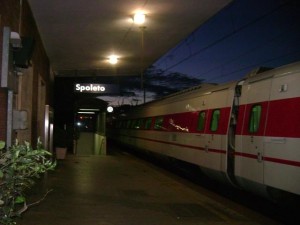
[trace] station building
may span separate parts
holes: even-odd
[[[16,138],[21,142],[25,140],[29,141],[34,144],[39,136],[47,149],[51,146],[50,134],[53,127],[53,92],[54,76],[47,55],[31,10],[27,1],[13,0],[1,0],[0,3],[0,91],[0,139],[6,142],[7,146],[11,146]]]

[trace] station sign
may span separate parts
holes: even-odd
[[[119,94],[119,86],[114,84],[107,84],[89,83],[75,83],[74,86],[74,91],[77,93],[83,93],[108,94]]]

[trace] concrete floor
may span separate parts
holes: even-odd
[[[40,183],[36,186],[31,195],[31,201],[37,201],[48,189],[53,189],[41,203],[29,209],[17,222],[21,225],[145,225],[252,225],[266,224],[271,225],[279,224],[258,214],[219,197],[215,197],[210,192],[149,163],[120,151],[119,153],[105,156],[78,156],[68,155],[66,160],[60,161],[56,170],[52,172]]]

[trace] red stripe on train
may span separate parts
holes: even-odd
[[[227,153],[226,150],[214,149],[208,148],[210,149],[206,149],[202,147],[200,147],[189,145],[175,143],[164,141],[148,138],[138,137],[134,136],[122,135],[123,136],[137,139],[149,141],[159,143],[165,144],[182,147],[198,150],[212,152],[221,154],[225,154]],[[289,160],[276,158],[268,157],[263,157],[264,162],[265,161],[277,163],[287,165],[293,166],[300,167],[300,162],[296,161]],[[257,155],[248,153],[240,152],[235,152],[234,155],[237,156],[245,157],[246,158],[257,159]]]
[[[265,156],[261,159],[268,162],[272,162],[280,164],[288,165],[293,166],[300,167],[300,163],[299,161],[295,161],[283,159],[276,158],[270,157],[268,157]],[[257,159],[257,155],[253,154],[246,153],[240,152],[235,152],[235,155],[238,156],[246,158]]]
[[[270,157],[263,157],[263,160],[276,163],[284,164],[293,166],[300,167],[300,162],[296,161],[287,160],[283,159],[274,158]]]
[[[272,101],[270,102],[265,134],[265,136],[282,137],[300,137],[300,97],[294,98]]]
[[[241,105],[239,108],[239,112],[237,126],[236,134],[239,135],[264,136],[281,137],[300,138],[300,97],[295,98],[291,98],[287,99],[275,100],[268,102],[255,103],[246,105]],[[250,111],[252,106],[259,104],[263,107],[262,108],[261,123],[258,132],[254,133],[250,133],[248,129],[249,125]]]
[[[222,154],[226,154],[226,152],[225,150],[215,149],[210,149],[212,148],[204,149],[206,148],[190,145],[188,145],[176,143],[164,141],[154,139],[139,137],[133,136],[121,135],[124,136],[137,139],[149,141],[159,143],[171,145],[176,146],[188,148],[197,150],[213,152]]]

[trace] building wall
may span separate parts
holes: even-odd
[[[3,89],[0,88],[0,140],[6,140],[6,136],[7,120],[7,90]]]
[[[35,143],[38,137],[44,138],[44,120],[45,104],[53,106],[53,75],[50,71],[50,63],[48,58],[36,24],[27,0],[0,0],[0,67],[2,67],[3,33],[3,27],[10,27],[11,31],[19,33],[21,37],[32,37],[35,42],[32,56],[29,68],[25,69],[21,69],[21,76],[17,76],[18,82],[18,90],[14,94],[14,101],[13,105],[14,109],[27,111],[28,115],[28,129],[24,130],[14,130],[14,137],[19,139],[20,141],[27,140],[33,143]],[[1,113],[6,111],[5,104],[1,101],[5,98],[5,88],[0,88],[0,89],[4,89],[0,91],[0,139],[5,139],[6,127],[4,126],[6,123],[6,117]]]

